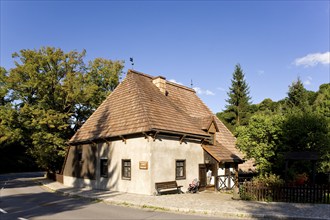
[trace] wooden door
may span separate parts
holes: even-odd
[[[199,179],[200,183],[199,187],[200,185],[199,189],[201,190],[205,190],[206,184],[207,186],[206,177],[206,168],[205,164],[199,164]]]

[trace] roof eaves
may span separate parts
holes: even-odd
[[[131,133],[126,133],[110,136],[102,136],[95,138],[89,139],[85,139],[77,141],[70,141],[66,143],[69,145],[74,145],[85,144],[99,142],[101,140],[107,140],[113,138],[121,137],[126,136],[130,136],[132,135],[143,134],[151,131],[149,130],[144,131]]]
[[[203,135],[201,134],[195,134],[191,133],[179,132],[167,130],[162,129],[152,128],[151,131],[162,133],[172,134],[183,135],[181,136],[185,135],[191,137],[201,138],[202,139],[208,138],[211,136],[208,134]]]

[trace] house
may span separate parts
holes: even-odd
[[[151,195],[155,193],[155,183],[176,180],[178,184],[184,186],[182,191],[185,191],[194,178],[200,178],[202,188],[212,184],[217,189],[225,181],[217,176],[223,174],[230,175],[231,171],[238,170],[238,165],[243,162],[241,153],[236,149],[234,136],[198,97],[193,89],[168,81],[162,76],[155,77],[132,70],[129,70],[126,77],[89,118],[70,140],[68,152],[65,161],[63,171],[63,183],[68,186],[81,187],[87,187],[133,193]]]

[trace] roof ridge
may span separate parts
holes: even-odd
[[[151,75],[144,73],[131,69],[129,69],[127,74],[131,74],[129,73],[133,74],[137,74],[151,79],[156,78]]]
[[[148,77],[146,78],[154,79],[158,77],[162,77],[166,79],[166,77],[160,75],[158,76],[152,76],[152,75],[141,72],[131,69],[129,69],[128,72],[129,73],[137,74],[143,76]],[[193,88],[189,88],[188,86],[181,85],[177,83],[172,82],[168,80],[166,80],[166,83],[180,88],[185,89],[192,92],[196,93],[196,92]]]
[[[146,78],[154,79],[158,77],[164,77],[162,78],[166,79],[166,77],[159,75],[161,76],[154,76],[144,73],[131,69],[129,69],[128,72],[129,73],[137,74],[143,76],[148,77]],[[171,85],[174,86],[178,87],[182,89],[185,89],[192,92],[196,93],[196,92],[193,88],[189,88],[188,86],[181,85],[177,83],[169,81],[170,80],[166,80],[166,83]]]
[[[177,83],[176,83],[166,80],[166,83],[170,84],[170,85],[178,87],[182,89],[185,89],[192,92],[196,93],[196,92],[193,88],[189,88],[188,86],[181,85]]]

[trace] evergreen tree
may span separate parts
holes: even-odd
[[[298,79],[295,83],[294,81],[290,87],[289,85],[289,89],[287,101],[287,105],[289,108],[293,108],[296,107],[302,110],[303,110],[309,105],[308,98],[309,100],[309,95],[302,82],[298,77]]]
[[[246,125],[248,122],[248,115],[250,108],[250,101],[251,97],[249,95],[249,89],[248,85],[245,80],[243,71],[238,63],[235,67],[235,70],[233,74],[232,84],[230,88],[228,93],[229,99],[226,100],[228,104],[225,111],[223,115],[224,120],[234,128],[241,125]]]

